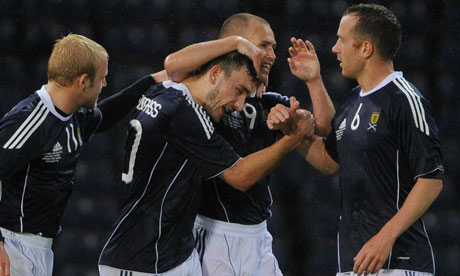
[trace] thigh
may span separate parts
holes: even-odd
[[[273,239],[270,233],[266,231],[264,238],[260,247],[260,252],[259,256],[260,256],[257,272],[257,276],[281,276],[283,275],[279,267],[278,262],[272,251],[272,243]]]
[[[51,249],[35,247],[25,244],[18,240],[5,237],[4,247],[7,254],[8,254],[10,261],[10,276],[21,276],[25,275],[36,276],[52,276],[53,264],[53,253]]]

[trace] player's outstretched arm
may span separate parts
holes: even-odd
[[[313,112],[315,116],[316,124],[315,134],[321,136],[327,136],[331,129],[331,121],[335,113],[334,107],[325,87],[320,72],[320,64],[313,44],[307,40],[304,42],[303,40],[292,37],[291,40],[292,45],[289,49],[290,58],[288,58],[289,66],[292,74],[305,82],[308,88],[313,107]]]
[[[250,187],[263,177],[272,171],[284,158],[287,154],[298,147],[307,137],[311,137],[313,134],[315,125],[313,116],[308,112],[300,112],[297,116],[297,118],[294,129],[291,131],[290,135],[286,135],[275,143],[264,149],[240,159],[236,165],[225,171],[220,176],[221,178],[236,188],[244,191]]]
[[[422,216],[437,197],[442,189],[442,180],[438,179],[418,178],[418,179],[401,208],[392,219],[387,222],[378,233],[365,244],[354,258],[354,272],[360,275],[365,271],[368,273],[376,273],[382,266],[388,257],[394,243],[399,236],[403,233],[417,220]]]
[[[0,241],[0,276],[9,276],[10,274],[10,263],[8,255],[5,250],[4,247],[4,242],[2,241]]]
[[[261,50],[246,39],[240,36],[231,36],[225,38],[204,42],[193,44],[182,49],[167,56],[164,62],[164,67],[170,79],[176,82],[180,82],[187,78],[189,74],[201,66],[218,57],[235,50],[249,57],[253,61],[255,69],[258,71],[260,67]]]
[[[155,74],[153,75],[149,75],[144,77],[122,90],[98,103],[98,107],[102,114],[102,121],[97,130],[97,132],[102,132],[106,130],[117,123],[129,113],[134,106],[138,103],[139,99],[143,93],[145,93],[147,89],[155,83]]]
[[[333,174],[337,172],[339,168],[338,163],[330,157],[326,150],[325,145],[322,138],[317,136],[312,136],[305,139],[301,145],[296,150],[317,170],[324,174]],[[267,123],[270,130],[279,129],[285,134],[289,133],[290,126],[293,120],[292,113],[288,107],[279,104],[272,108],[268,116]]]

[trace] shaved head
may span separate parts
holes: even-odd
[[[220,31],[219,38],[223,38],[234,35],[237,35],[245,37],[248,30],[248,26],[251,21],[256,21],[262,24],[265,24],[269,26],[269,23],[264,19],[258,16],[247,13],[238,13],[229,17],[223,24]]]

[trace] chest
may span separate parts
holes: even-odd
[[[340,111],[334,122],[334,126],[339,152],[346,153],[352,153],[356,154],[357,152],[374,153],[387,150],[389,146],[392,147],[397,145],[397,134],[392,126],[389,103],[380,97],[357,97],[348,101],[344,107]]]

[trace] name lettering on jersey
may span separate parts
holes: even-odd
[[[341,139],[346,128],[346,119],[345,117],[339,126],[338,130],[336,132],[336,139],[337,141]]]
[[[372,116],[371,114],[371,119],[369,123],[369,128],[368,126],[367,131],[377,132],[377,123],[379,119],[380,113],[381,112],[373,112]]]
[[[57,142],[53,147],[51,151],[42,154],[42,160],[47,163],[56,163],[60,161],[61,160],[61,156],[63,152],[63,148],[59,142]]]
[[[157,118],[156,117],[161,109],[162,108],[161,104],[157,103],[157,102],[142,95],[142,97],[139,101],[138,105],[135,107],[139,110],[147,114],[153,118]]]

